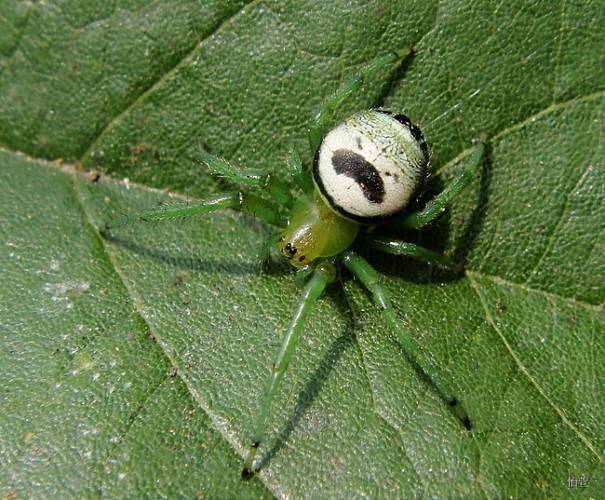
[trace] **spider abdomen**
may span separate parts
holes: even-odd
[[[333,129],[323,138],[315,157],[313,172],[314,181],[322,197],[331,208],[345,218],[363,223],[372,223],[397,214],[404,210],[429,172],[429,157],[428,148],[421,131],[405,115],[396,115],[380,110],[371,110],[354,115]]]

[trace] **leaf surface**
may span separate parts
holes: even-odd
[[[51,5],[7,3],[0,7],[1,270],[7,286],[0,292],[1,317],[0,452],[2,493],[23,496],[232,496],[351,497],[356,496],[567,497],[572,478],[588,478],[576,492],[595,497],[603,488],[605,437],[603,429],[604,302],[604,142],[603,12],[598,3],[493,2],[203,2],[152,3],[124,1],[109,5],[76,0]],[[439,272],[414,261],[365,252],[380,272],[401,320],[421,345],[423,360],[452,384],[475,424],[470,432],[462,428],[428,383],[413,369],[365,291],[344,272],[315,307],[271,415],[269,440],[259,450],[262,472],[249,484],[239,481],[242,454],[273,358],[296,303],[298,290],[289,267],[280,263],[259,274],[259,254],[269,229],[246,216],[223,212],[205,218],[123,228],[106,242],[96,232],[110,217],[225,190],[227,184],[208,175],[195,157],[199,144],[242,165],[265,169],[285,179],[288,142],[296,144],[308,161],[304,124],[315,107],[346,77],[375,55],[409,46],[416,52],[393,75],[383,74],[347,103],[341,114],[375,105],[403,111],[422,127],[432,147],[435,172],[430,192],[443,186],[463,166],[475,137],[485,137],[489,149],[477,179],[432,228],[404,236],[450,254],[466,266],[463,275]],[[76,168],[80,164],[102,170],[101,182],[93,183]],[[117,182],[105,174],[138,182]],[[154,187],[182,193],[168,196]]]

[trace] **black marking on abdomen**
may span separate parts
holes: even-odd
[[[384,182],[376,168],[362,156],[352,151],[345,149],[340,149],[335,151],[331,159],[334,169],[337,174],[343,174],[353,179],[361,188],[365,197],[372,203],[382,203],[385,195]]]

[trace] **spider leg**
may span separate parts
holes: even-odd
[[[396,223],[397,226],[405,228],[419,229],[431,222],[444,211],[446,205],[467,186],[475,174],[477,169],[481,162],[485,149],[485,144],[481,142],[477,144],[469,163],[457,177],[446,186],[444,190],[427,203],[424,209],[406,215]]]
[[[279,239],[281,238],[282,232],[278,230],[270,235],[264,240],[260,249],[258,275],[263,274],[265,267],[274,261],[283,260],[283,257],[277,247]]]
[[[390,52],[371,61],[348,79],[327,99],[312,117],[309,123],[309,131],[308,135],[311,152],[314,154],[318,147],[320,142],[326,131],[331,125],[335,113],[344,101],[347,98],[359,89],[367,78],[372,76],[380,71],[386,66],[402,60],[411,53],[411,49],[407,48],[397,52]]]
[[[303,192],[308,193],[313,190],[313,182],[309,172],[304,167],[297,150],[291,146],[288,160],[288,164],[290,169],[290,174],[295,183]]]
[[[161,221],[182,218],[209,213],[217,210],[230,208],[250,214],[272,225],[283,227],[287,224],[279,214],[278,210],[270,203],[258,197],[235,191],[231,193],[224,193],[191,205],[182,205],[139,212],[113,219],[106,223],[101,233],[107,236],[112,229],[141,222]]]
[[[340,255],[343,263],[359,280],[372,295],[373,301],[380,309],[386,321],[397,336],[400,344],[409,357],[422,371],[432,383],[446,403],[450,406],[465,427],[470,429],[470,419],[459,401],[441,380],[438,376],[434,375],[429,367],[419,355],[420,351],[419,347],[415,340],[406,332],[396,314],[386,290],[380,285],[378,273],[366,260],[349,250]]]
[[[367,236],[362,241],[363,244],[372,248],[391,254],[408,256],[413,257],[431,264],[436,264],[445,268],[454,268],[454,262],[447,256],[415,244],[397,239],[393,239],[385,237],[377,237]]]
[[[200,157],[201,161],[205,163],[213,174],[231,181],[239,185],[250,187],[259,187],[265,189],[276,203],[290,207],[293,201],[289,188],[286,184],[271,176],[271,174],[251,169],[243,170],[237,168],[223,158],[212,155],[200,147],[198,153]]]
[[[256,415],[252,441],[242,471],[242,479],[249,479],[254,474],[253,463],[258,448],[266,433],[266,423],[272,403],[282,381],[284,375],[302,332],[303,325],[314,303],[322,294],[326,286],[335,279],[336,273],[334,265],[326,260],[317,265],[302,292],[293,317],[284,338],[274,363],[271,376],[265,389],[260,408]]]

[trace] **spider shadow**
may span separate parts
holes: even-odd
[[[241,276],[254,275],[283,275],[290,267],[288,263],[277,261],[273,258],[264,260],[260,258],[243,261],[239,259],[226,259],[202,258],[195,255],[179,255],[174,251],[166,252],[148,247],[127,239],[121,238],[110,233],[106,233],[102,237],[107,241],[131,253],[140,255],[161,262],[166,265],[177,269],[198,272],[215,272],[219,270],[224,273]]]
[[[493,162],[492,149],[487,143],[479,170],[479,188],[476,193],[476,203],[465,224],[464,228],[454,242],[454,248],[451,257],[455,265],[454,269],[446,269],[424,263],[409,257],[393,255],[373,250],[356,249],[362,254],[367,257],[380,272],[389,275],[394,275],[407,281],[418,284],[445,283],[461,279],[464,275],[464,269],[468,261],[468,256],[484,224],[488,201],[489,187],[492,180],[492,172]],[[385,235],[422,245],[439,253],[443,253],[451,234],[451,218],[450,213],[447,209],[438,219],[427,227],[419,230],[395,231],[387,226],[385,232],[379,231],[375,234]],[[444,184],[442,178],[434,177],[428,183],[426,189],[410,208],[410,211],[420,210],[427,201],[443,190]],[[380,257],[376,258],[377,253]]]
[[[326,293],[343,313],[343,317],[348,318],[346,329],[332,344],[298,396],[293,413],[282,430],[278,435],[270,449],[263,455],[257,467],[263,470],[271,460],[284,446],[288,441],[290,436],[307,410],[318,396],[330,374],[334,369],[345,350],[354,343],[355,338],[354,327],[354,322],[350,314],[349,304],[342,295],[341,281],[337,281],[335,286],[331,286]]]
[[[465,267],[467,263],[468,255],[473,247],[475,242],[483,227],[488,204],[488,196],[493,174],[493,147],[486,142],[480,170],[479,185],[479,189],[477,195],[477,202],[461,235],[456,242],[453,257],[455,262],[459,262]]]
[[[439,390],[433,379],[429,375],[403,347],[394,337],[393,342],[403,358],[408,362],[420,380],[443,402],[450,412],[460,423],[465,429],[469,430],[473,429],[473,421],[467,414],[462,418],[455,408],[460,402],[456,399],[450,400],[446,399],[443,394]]]
[[[414,61],[416,54],[414,50],[411,48],[410,54],[405,57],[403,61],[398,64],[391,74],[390,78],[385,82],[374,100],[372,104],[372,108],[383,108],[384,102],[389,96],[392,96],[398,86],[404,81],[406,73]]]
[[[396,66],[387,71],[388,76],[378,83],[376,77],[373,77],[363,83],[361,89],[356,94],[349,97],[346,101],[341,103],[337,111],[333,113],[332,122],[332,126],[347,118],[363,109],[381,109],[391,111],[390,106],[384,106],[385,100],[394,93],[397,88],[405,78],[406,73],[413,62],[415,57],[415,52],[410,47],[411,53],[396,63]],[[315,152],[314,150],[311,154],[311,162]]]

